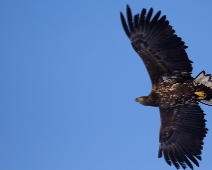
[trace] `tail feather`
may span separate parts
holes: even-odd
[[[205,85],[205,86],[210,88],[211,90],[212,88],[212,83],[211,79],[212,75],[210,74],[205,74],[205,71],[203,71],[199,73],[194,80],[193,83],[201,85]],[[202,100],[200,100],[201,103],[212,106],[212,102],[211,93],[206,99]]]
[[[197,84],[202,84],[206,86],[211,88],[212,90],[212,84],[211,77],[212,75],[211,74],[207,74],[206,76],[205,71],[203,71],[197,75],[193,82]]]
[[[200,102],[207,105],[212,106],[212,99],[208,100],[200,100]]]

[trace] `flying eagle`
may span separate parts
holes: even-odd
[[[161,158],[163,156],[168,165],[174,165],[178,170],[180,166],[184,169],[188,166],[193,169],[192,161],[196,166],[200,166],[197,160],[201,160],[201,151],[204,145],[203,140],[206,135],[208,130],[205,126],[206,121],[204,117],[205,114],[198,104],[199,102],[208,105],[212,105],[212,86],[211,75],[207,74],[203,71],[195,78],[191,77],[192,68],[192,61],[189,59],[185,50],[187,47],[181,39],[181,38],[176,35],[165,15],[160,18],[161,10],[152,17],[153,11],[152,7],[147,13],[147,9],[142,9],[141,13],[133,16],[130,8],[127,4],[126,14],[127,12],[127,21],[125,20],[124,15],[120,13],[121,20],[123,28],[134,49],[143,61],[152,82],[152,91],[148,96],[144,96],[134,99],[138,102],[146,106],[150,106],[159,107],[161,122],[159,137],[160,146],[159,147],[158,157]]]

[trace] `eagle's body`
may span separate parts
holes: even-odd
[[[193,169],[192,161],[196,166],[200,166],[197,160],[201,160],[201,151],[203,148],[203,140],[206,135],[208,130],[205,126],[206,121],[204,117],[205,114],[198,104],[198,102],[208,105],[212,105],[212,86],[211,75],[207,74],[203,71],[194,78],[191,76],[192,68],[191,61],[189,59],[185,50],[187,48],[181,38],[177,36],[167,20],[165,16],[160,17],[160,11],[156,13],[154,17],[152,17],[153,9],[151,8],[147,13],[146,9],[143,9],[140,14],[137,14],[133,17],[129,6],[127,6],[127,23],[122,13],[121,14],[121,21],[125,32],[131,42],[132,46],[143,61],[148,72],[152,83],[152,90],[149,95],[136,98],[136,101],[146,106],[150,106],[159,107],[161,123],[159,138],[160,145],[158,155],[159,158],[163,156],[165,160],[169,165],[173,164],[177,169],[181,167],[185,169],[188,166]]]
[[[194,88],[193,84],[189,83],[176,83],[172,81],[168,81],[170,82],[163,82],[156,84],[158,85],[153,86],[152,91],[149,96],[143,97],[142,96],[143,102],[140,103],[147,106],[165,107],[169,107],[178,105],[183,103],[195,97],[194,92]],[[141,97],[139,98],[137,98],[136,101],[139,102],[141,101]],[[182,97],[183,95],[183,99]]]
[[[152,86],[152,92],[147,96],[136,98],[136,101],[146,106],[164,107],[169,107],[184,104],[193,103],[199,100],[208,98],[210,96],[211,99],[212,89],[201,84],[196,84],[192,82],[194,81],[188,82],[183,82],[185,83],[180,82],[176,82],[176,81],[172,79],[167,81],[161,82],[157,84]]]

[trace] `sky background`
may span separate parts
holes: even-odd
[[[159,135],[160,121],[158,108],[146,107],[134,102],[135,98],[144,95],[148,95],[151,89],[151,83],[146,70],[141,60],[134,51],[121,26],[119,12],[126,12],[126,4],[130,5],[133,13],[140,13],[141,9],[153,7],[155,12],[162,9],[162,14],[166,15],[178,36],[182,37],[188,47],[187,52],[194,64],[193,77],[204,69],[208,73],[212,73],[212,56],[211,52],[212,46],[212,1],[198,2],[180,0],[176,1],[164,0],[159,1],[155,0],[142,1],[136,0],[124,1],[70,0],[39,0],[35,1],[29,0],[0,0],[0,170],[154,170],[158,169],[169,170],[176,168],[167,165],[163,158],[158,160]],[[195,169],[204,170],[211,169],[212,137],[212,107],[201,105],[206,114],[207,126],[210,130],[206,137],[200,168],[195,167]]]

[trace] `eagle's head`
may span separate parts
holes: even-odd
[[[142,96],[137,98],[136,97],[135,101],[140,103],[141,104],[145,105],[146,107],[148,104],[147,105],[148,101],[147,103],[148,100],[148,96]]]
[[[155,100],[153,99],[151,95],[147,96],[142,96],[135,99],[135,101],[140,103],[141,104],[145,106],[157,106],[155,104]]]

